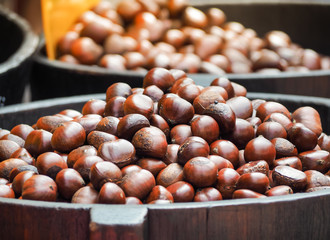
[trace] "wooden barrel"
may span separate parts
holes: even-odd
[[[261,199],[241,199],[199,203],[179,203],[159,205],[135,205],[77,204],[11,199],[0,198],[0,239],[142,239],[158,240],[177,239],[291,239],[329,239],[330,235],[330,189],[307,193],[298,193],[291,195],[265,198]],[[0,127],[9,129],[19,123],[33,124],[40,116],[56,113],[67,108],[81,110],[85,102],[91,98],[104,99],[104,94],[89,95],[39,101],[31,103],[10,106],[0,109]],[[250,93],[248,97],[252,99],[261,98],[267,100],[274,100],[283,104],[291,111],[299,107],[308,105],[317,109],[321,116],[325,134],[330,134],[330,99],[276,94]]]
[[[30,69],[31,65],[31,57],[37,48],[38,38],[32,31],[28,23],[16,14],[3,8],[0,8],[0,34],[1,32],[0,42],[0,106],[12,104],[21,102],[25,88],[25,87],[29,80]]]

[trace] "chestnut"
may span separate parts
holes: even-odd
[[[186,124],[180,124],[171,128],[170,133],[170,137],[172,145],[173,144],[177,144],[181,145],[188,137],[192,136],[192,133],[191,126]]]
[[[121,118],[117,126],[117,136],[124,139],[131,140],[135,133],[142,128],[151,126],[149,121],[145,116],[141,114],[134,113],[132,114],[128,114]]]
[[[232,82],[232,85],[234,89],[235,95],[236,96],[246,96],[247,94],[247,89],[243,86],[234,82]],[[244,69],[244,65],[242,66],[243,65],[239,65],[239,67]],[[247,71],[245,72],[249,72],[249,68],[245,70]],[[232,68],[234,67],[233,65]]]
[[[148,119],[150,119],[150,118],[153,113],[153,100],[149,97],[145,95],[135,94],[131,95],[125,100],[125,101],[123,105],[125,115],[135,113],[140,114],[144,116]]]
[[[157,128],[161,129],[164,133],[167,139],[169,137],[170,133],[170,128],[168,124],[164,118],[157,114],[153,114],[149,120],[151,126],[157,127]]]
[[[176,182],[184,180],[183,179],[183,167],[177,163],[172,163],[160,171],[156,178],[156,181],[157,185],[161,185],[165,187],[167,187],[172,184]]]
[[[15,152],[14,151],[10,157],[11,158],[18,158],[23,160],[29,164],[30,165],[35,165],[35,158],[33,158],[29,152],[28,153],[27,149],[23,148],[21,148],[17,149]]]
[[[218,173],[216,186],[217,190],[219,190],[224,200],[225,199],[231,199],[232,197],[232,195],[236,188],[236,184],[240,176],[234,169],[228,168],[222,168]]]
[[[122,96],[120,97],[126,98],[131,95],[132,95],[132,90],[130,86],[126,83],[120,82],[116,82],[118,83],[114,83],[109,86],[106,91],[106,102],[107,102],[112,98],[118,96]]]
[[[126,203],[126,199],[124,191],[116,184],[111,182],[106,182],[102,187],[99,192],[98,199],[98,203],[115,204],[124,204]]]
[[[305,126],[301,123],[294,123],[292,127],[289,129],[288,134],[288,139],[291,143],[295,145],[299,152],[301,152],[311,150],[317,145],[318,138],[316,134],[311,130]]]
[[[10,133],[16,135],[20,137],[24,140],[27,138],[28,134],[34,130],[32,127],[26,124],[20,124],[15,126],[11,129]]]
[[[84,129],[86,133],[86,136],[92,131],[96,129],[96,127],[101,120],[102,118],[103,117],[97,114],[88,114],[86,115],[81,116],[83,117],[78,117],[73,120],[73,122],[76,122],[80,124]],[[77,126],[76,131],[78,131],[79,127],[78,128]],[[82,132],[81,133],[82,135]]]
[[[232,163],[228,160],[220,156],[216,155],[209,155],[207,158],[211,160],[216,166],[218,170],[219,171],[224,168],[230,168],[234,169],[234,167]]]
[[[265,192],[265,195],[269,197],[272,196],[280,196],[284,195],[293,194],[293,191],[289,186],[285,185],[280,185],[275,187],[274,187],[270,189]]]
[[[194,99],[193,104],[195,112],[195,113],[200,114],[204,114],[205,109],[211,104],[218,102],[224,103],[225,101],[225,100],[219,91],[212,91],[215,89],[209,89],[206,91],[202,92]]]
[[[56,176],[56,177],[55,181],[57,185],[59,194],[65,199],[70,200],[72,199],[72,197],[76,191],[85,186],[85,182],[80,174],[76,170],[69,168],[68,168],[60,170]]]
[[[174,200],[174,202],[190,202],[194,199],[195,191],[193,187],[190,183],[183,181],[179,181],[172,184],[166,188],[172,195]]]
[[[205,157],[209,156],[210,148],[207,142],[202,138],[195,136],[193,136],[186,139],[180,146],[178,150],[178,163],[182,165],[185,165],[187,161],[195,157]]]
[[[210,145],[210,154],[217,155],[218,155],[228,160],[232,163],[234,167],[237,167],[239,162],[239,151],[237,147],[231,142],[227,140],[217,140]]]
[[[246,163],[238,168],[237,169],[236,171],[241,175],[245,174],[246,173],[259,172],[265,174],[267,177],[269,173],[269,167],[268,163],[264,160],[259,160],[257,161],[252,161],[248,163]]]
[[[134,146],[138,155],[148,157],[152,157],[161,159],[165,156],[167,149],[167,142],[166,137],[162,130],[159,129],[155,127],[144,127],[136,132],[132,139],[132,143]]]
[[[225,103],[228,104],[235,114],[235,115],[237,118],[246,119],[252,116],[253,109],[251,101],[247,98],[243,96],[237,96],[239,97],[234,97],[230,99]]]
[[[20,149],[20,147],[16,142],[9,140],[0,140],[0,161],[2,161],[10,158],[10,157],[13,153],[19,149]]]
[[[236,117],[235,114],[230,107],[230,106],[224,103],[219,102],[215,101],[215,102],[206,107],[203,113],[212,117],[216,120],[219,126],[220,130],[220,135],[223,134],[231,132],[234,129],[236,121]]]
[[[164,187],[160,185],[155,185],[157,186],[153,187],[146,200],[146,203],[149,203],[156,200],[169,200],[170,202],[174,202],[174,200],[172,194]]]
[[[101,47],[92,40],[91,38],[87,37],[81,37],[75,40],[74,40],[71,46],[71,54],[81,62],[81,63],[89,65],[95,64],[100,57],[103,51]]]
[[[194,200],[192,201],[197,202],[202,202],[213,201],[217,201],[222,200],[222,196],[221,194],[216,188],[212,187],[205,187],[207,188],[198,189],[195,194]]]
[[[200,10],[196,8],[189,6],[190,7],[186,7],[183,13],[183,18],[184,22],[186,25],[198,28],[204,28],[208,24],[208,20],[206,15]]]
[[[51,139],[51,143],[54,150],[56,150],[60,152],[69,152],[78,147],[84,144],[86,137],[85,129],[78,123],[74,122],[67,122],[59,125],[54,131]]]
[[[212,161],[205,157],[195,157],[187,161],[187,162],[184,166],[183,171],[183,175],[185,180],[190,183],[194,186],[198,188],[203,187],[207,187],[211,186],[216,182],[218,169],[217,167]]]
[[[38,174],[38,171],[36,167],[31,165],[21,165],[23,166],[19,166],[14,168],[10,171],[9,177],[9,181],[12,182],[13,182],[14,178],[20,173],[26,171],[31,171],[37,174]]]
[[[76,203],[91,204],[98,203],[98,193],[92,186],[88,186],[83,187],[76,191],[72,197],[71,201],[72,203]]]
[[[274,145],[268,140],[262,136],[258,136],[257,138],[253,139],[246,145],[244,153],[244,157],[247,162],[259,160],[265,160],[271,167],[276,156],[276,150]]]
[[[83,115],[92,114],[97,114],[103,116],[104,114],[104,110],[106,103],[105,101],[98,99],[92,99],[88,101],[84,104],[84,105],[82,109],[82,113]]]
[[[162,161],[157,159],[151,158],[141,158],[137,163],[140,167],[149,171],[156,177],[160,171],[166,167],[167,165]]]
[[[313,108],[308,106],[304,106],[306,107],[301,107],[297,109],[292,113],[292,117],[295,122],[304,124],[304,125],[315,133],[318,137],[321,135],[322,131],[322,126],[320,116],[318,112]]]
[[[275,185],[286,185],[291,187],[294,192],[298,192],[304,190],[307,184],[307,177],[305,173],[289,166],[279,166],[275,167],[272,173],[272,179]]]
[[[206,115],[200,115],[202,116],[198,116],[191,121],[191,131],[193,136],[197,136],[202,138],[208,142],[208,144],[210,144],[216,140],[218,139],[219,135],[220,132],[218,123],[211,117]]]
[[[65,161],[59,154],[52,152],[47,152],[38,156],[36,163],[36,166],[40,174],[43,174],[48,176],[55,180],[57,174],[63,169],[69,168],[68,167]]]
[[[281,104],[276,102],[269,101],[262,103],[256,110],[256,116],[260,118],[262,121],[270,114],[276,112],[282,113],[290,119],[291,119],[291,115],[287,108]]]
[[[159,88],[164,92],[165,92],[174,84],[175,80],[173,76],[170,71],[163,68],[156,68],[158,67],[151,69],[145,76],[143,80],[143,88],[145,88],[152,85],[155,85]]]
[[[99,148],[99,146],[105,142],[116,140],[119,138],[111,134],[95,130],[90,132],[87,137],[87,143],[95,147],[95,148]]]
[[[308,170],[304,172],[306,174],[307,180],[306,190],[318,187],[329,186],[330,186],[330,180],[328,177],[316,170]]]
[[[310,170],[316,170],[322,173],[326,173],[330,168],[330,154],[328,151],[322,150],[310,150],[312,151],[301,152],[298,156],[301,161],[302,165],[302,169],[303,171]]]
[[[293,124],[291,120],[285,115],[281,113],[277,112],[276,112],[269,114],[264,120],[264,122],[276,122],[282,125],[287,132],[290,128],[291,128]]]
[[[239,189],[235,191],[234,192],[232,197],[233,199],[248,198],[265,198],[266,196],[262,194],[261,194],[249,189]]]
[[[178,150],[180,146],[181,145],[175,144],[168,144],[167,146],[167,150],[165,155],[162,160],[164,163],[168,165],[172,163],[176,163],[178,162],[178,158],[177,156]]]
[[[237,182],[236,187],[236,189],[249,189],[256,192],[263,194],[268,190],[269,185],[269,181],[268,177],[264,174],[260,172],[252,172],[248,173],[244,173],[243,175],[241,175]]]
[[[104,112],[105,117],[106,116],[121,117],[125,116],[124,111],[124,104],[126,100],[127,99],[121,96],[116,96],[111,98],[107,101]]]
[[[71,151],[68,155],[67,159],[67,163],[68,167],[72,168],[77,160],[81,157],[84,156],[96,156],[97,154],[97,149],[94,147],[90,145],[86,145],[79,147]]]
[[[95,129],[96,131],[100,131],[104,132],[114,135],[118,134],[117,133],[117,128],[119,121],[120,120],[116,117],[111,116],[107,116],[107,117],[102,118],[98,124],[97,124]]]
[[[13,190],[10,186],[6,185],[0,185],[0,198],[15,198],[15,194]]]
[[[96,162],[90,169],[90,181],[93,186],[96,190],[100,190],[104,183],[109,182],[111,182],[116,183],[122,179],[122,174],[119,168],[113,163],[106,161],[102,161],[104,162]]]
[[[292,156],[296,156],[298,153],[297,149],[291,142],[284,138],[273,138],[271,141],[274,146],[275,146],[276,154],[276,158],[288,157]]]
[[[27,166],[28,164],[24,161],[20,159],[14,158],[10,158],[6,160],[4,160],[1,162],[0,163],[0,178],[4,178],[9,180],[10,174],[11,171],[15,168],[17,168],[21,166]]]
[[[276,159],[273,163],[273,165],[274,167],[279,166],[289,166],[298,170],[302,171],[302,163],[298,156],[292,156],[290,157],[285,157]]]
[[[122,168],[121,167],[122,176],[126,176],[124,175],[129,174],[132,172],[136,171],[140,171],[142,168],[140,166],[133,164],[129,165],[128,165]]]
[[[185,124],[187,124],[192,118],[195,112],[193,107],[189,102],[182,98],[176,95],[169,95],[165,94],[161,100],[159,102],[159,115],[163,117],[170,125]]]
[[[146,87],[143,92],[143,94],[149,96],[154,102],[158,102],[164,94],[164,93],[160,88],[155,85],[151,85],[147,87]]]
[[[33,176],[26,180],[23,185],[22,192],[22,199],[34,200],[45,201],[52,201],[52,202],[56,201],[57,195],[57,186],[54,180],[51,178],[47,176],[43,175],[33,175]]]
[[[36,126],[38,129],[42,129],[51,132],[59,125],[62,123],[66,122],[71,120],[71,118],[64,118],[59,116],[53,115],[49,115],[51,116],[46,116],[40,117],[37,121]]]
[[[78,117],[81,117],[82,115],[79,111],[72,109],[67,109],[60,111],[58,114],[66,116],[71,118],[74,119]]]
[[[20,137],[10,133],[11,134],[4,135],[0,140],[10,140],[16,143],[21,147],[24,147],[25,141]]]
[[[137,199],[139,198],[133,197],[126,197],[125,204],[128,205],[138,205],[142,204],[141,200]]]
[[[77,159],[73,166],[73,169],[77,171],[81,176],[83,178],[85,182],[89,182],[90,180],[89,176],[90,174],[90,170],[91,168],[95,163],[104,161],[101,157],[92,155],[84,155]]]
[[[139,170],[141,171],[134,171],[124,176],[118,183],[118,184],[124,191],[126,196],[131,196],[136,197],[143,201],[151,191],[156,184],[156,182],[154,176],[148,171],[144,169]]]

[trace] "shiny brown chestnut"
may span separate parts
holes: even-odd
[[[193,200],[195,193],[195,191],[193,187],[190,183],[183,181],[179,181],[172,184],[166,188],[172,195],[174,200],[174,202],[190,202]]]
[[[164,163],[168,165],[172,163],[177,163],[178,161],[178,155],[177,157],[178,150],[180,146],[181,145],[175,144],[168,144],[166,153],[162,160]]]
[[[50,115],[48,116],[44,116],[39,118],[37,121],[36,125],[37,129],[42,129],[51,132],[59,125],[62,123],[72,120],[71,118],[67,117],[62,117],[54,115]]]
[[[126,199],[124,191],[116,184],[111,182],[106,182],[102,187],[99,192],[98,199],[98,203],[115,204],[124,204],[126,203]]]
[[[218,170],[219,171],[224,168],[230,168],[234,169],[234,166],[233,165],[229,160],[217,155],[209,155],[207,158],[211,160],[216,166]]]
[[[139,199],[135,197],[126,197],[125,204],[128,205],[141,205],[142,203],[143,202]]]
[[[120,96],[124,98],[126,98],[132,94],[132,90],[130,86],[126,83],[120,82],[116,82],[118,83],[114,83],[109,86],[106,91],[106,102],[108,102],[111,98],[115,97]]]
[[[107,116],[107,117],[102,118],[98,124],[97,125],[95,129],[96,131],[100,131],[104,132],[114,135],[118,134],[117,133],[117,128],[119,121],[120,120],[116,117],[111,116]]]
[[[161,129],[164,133],[167,139],[169,137],[170,133],[170,128],[168,124],[164,118],[157,114],[153,114],[149,120],[151,126],[157,127],[157,128]]]
[[[235,125],[234,129],[230,132],[228,134],[224,134],[223,137],[228,140],[235,144],[238,149],[244,149],[249,141],[253,139],[255,136],[255,132],[253,127],[251,123],[246,120],[238,118],[236,118]]]
[[[0,198],[15,198],[15,194],[13,190],[10,186],[6,185],[0,185]]]
[[[104,110],[106,103],[105,101],[98,99],[92,99],[88,101],[84,104],[84,105],[82,109],[82,113],[83,115],[92,114],[97,114],[103,116],[104,114]]]
[[[322,150],[326,150],[326,151],[330,152],[330,136],[326,135],[327,134],[322,133],[318,139],[318,144]]]
[[[174,84],[175,80],[173,76],[170,71],[169,71],[164,68],[153,68],[146,74],[143,80],[143,88],[145,88],[152,85],[155,85],[163,91],[165,92]]]
[[[291,143],[295,145],[299,152],[301,152],[311,150],[317,145],[318,138],[316,134],[311,130],[305,126],[301,123],[294,123],[292,127],[289,129],[288,134],[288,139]]]
[[[72,197],[71,202],[72,203],[78,203],[89,204],[93,204],[98,203],[98,192],[91,186],[85,186],[76,191]]]
[[[121,118],[117,126],[117,133],[116,135],[121,138],[123,138],[127,140],[131,140],[135,133],[142,128],[151,126],[150,125],[150,123],[148,119],[144,115],[136,113],[132,113],[134,114],[128,114]]]
[[[275,167],[272,173],[272,178],[275,185],[286,185],[291,187],[294,192],[298,192],[304,190],[307,184],[307,177],[305,173],[289,166],[279,166]]]
[[[241,175],[242,175],[246,173],[259,172],[265,174],[267,177],[269,173],[269,166],[267,162],[263,160],[259,160],[257,161],[252,161],[241,166],[235,170]]]
[[[122,175],[124,176],[131,173],[135,171],[140,171],[142,168],[140,166],[133,164],[129,165],[128,165],[122,168],[121,169]]]
[[[287,133],[285,129],[280,123],[274,122],[264,122],[258,126],[256,134],[257,136],[261,135],[266,138],[266,139],[271,140],[275,138],[285,138],[287,137]]]
[[[132,163],[134,160],[136,151],[134,145],[130,142],[124,139],[118,139],[112,141],[106,142],[100,145],[99,149],[98,150],[98,154],[101,158],[105,160],[113,163],[120,167],[122,167]]]
[[[232,196],[233,199],[248,198],[265,198],[266,196],[262,194],[261,194],[249,189],[239,189],[235,191],[234,192]]]
[[[300,158],[302,165],[302,169],[303,171],[310,170],[316,170],[322,173],[326,173],[330,168],[330,154],[328,151],[322,150],[312,150],[310,151],[302,152],[297,156]]]
[[[220,132],[218,123],[211,117],[206,115],[200,115],[202,116],[198,116],[192,120],[190,124],[191,126],[191,131],[193,136],[197,136],[202,138],[210,144],[216,140],[218,139],[219,135]]]
[[[23,160],[29,164],[30,165],[35,165],[35,158],[33,158],[29,152],[24,148],[20,148],[18,149],[14,152],[12,154],[10,157],[11,158],[18,158]]]
[[[161,185],[165,187],[167,187],[172,184],[176,182],[184,180],[183,179],[183,168],[180,164],[176,163],[172,163],[167,166],[167,167],[160,171],[156,178],[156,181],[157,185]]]
[[[288,157],[292,156],[296,156],[298,153],[297,149],[291,142],[284,138],[273,138],[271,141],[274,146],[275,146],[276,152],[276,158]]]
[[[174,201],[172,194],[164,187],[160,185],[156,185],[151,191],[148,196],[146,200],[146,203],[149,203],[156,200],[167,200],[171,202],[175,202]]]
[[[54,180],[51,178],[47,176],[43,175],[33,175],[33,176],[26,180],[23,185],[22,194],[22,199],[34,200],[43,201],[52,201],[52,202],[56,201],[57,195],[57,186]]]
[[[288,109],[283,105],[279,103],[271,101],[268,101],[263,103],[255,110],[257,110],[256,115],[258,117],[263,121],[269,114],[276,112],[282,113],[290,119],[291,119],[291,115]]]
[[[17,197],[21,196],[23,185],[25,181],[34,175],[38,174],[37,173],[33,171],[29,170],[27,171],[21,172],[16,175],[12,182],[12,188],[15,193],[16,198]]]
[[[40,174],[46,175],[50,177],[55,180],[57,174],[63,169],[69,168],[68,167],[66,162],[59,154],[52,152],[47,152],[38,156],[36,163],[36,166]]]
[[[268,190],[269,185],[269,181],[268,177],[264,174],[260,172],[249,172],[251,173],[246,173],[240,176],[240,177],[237,182],[236,187],[236,189],[249,189],[256,192],[263,194]]]
[[[232,195],[236,188],[236,184],[240,176],[234,169],[228,168],[223,168],[225,169],[221,169],[218,173],[216,187],[220,192],[224,200],[225,199],[231,199],[232,197]]]
[[[73,169],[75,170],[79,173],[86,183],[88,183],[90,180],[89,175],[90,177],[90,170],[91,168],[95,163],[104,161],[101,157],[94,155],[84,155],[80,157],[79,157],[75,163],[74,162]]]
[[[17,143],[20,147],[24,147],[25,142],[24,139],[23,139],[20,137],[10,133],[6,135],[4,135],[4,136],[0,138],[0,140],[10,140]]]
[[[266,191],[265,194],[267,197],[274,196],[279,196],[293,194],[293,191],[289,186],[285,185],[280,185],[275,187],[274,187]]]
[[[85,182],[80,174],[76,170],[69,168],[68,168],[60,170],[56,176],[56,177],[55,181],[57,185],[59,194],[65,199],[70,200],[72,199],[72,197],[76,191],[85,186]]]
[[[184,99],[174,94],[170,95],[165,94],[158,104],[159,114],[161,116],[171,125],[183,124],[187,124],[192,118],[195,112],[193,107],[191,103],[190,103]]]
[[[235,114],[235,115],[237,118],[246,119],[252,116],[253,109],[251,101],[247,98],[242,96],[238,96],[230,99],[225,103],[228,104]]]
[[[119,117],[123,117],[125,115],[124,112],[124,104],[126,100],[127,99],[121,96],[117,96],[110,98],[107,102],[106,107],[105,105],[104,115],[107,116]]]
[[[85,130],[79,123],[73,122],[67,122],[59,125],[54,131],[51,140],[51,144],[54,150],[56,150],[60,152],[69,152],[78,147],[79,147],[84,144],[86,138],[86,134]]]
[[[75,40],[74,40],[71,46],[71,54],[81,62],[81,63],[89,65],[95,64],[101,55],[103,51],[101,47],[97,44],[90,38],[86,37],[81,37]]]
[[[30,125],[24,124],[20,124],[15,126],[11,129],[10,133],[16,135],[20,137],[24,140],[25,140],[29,133],[33,131],[34,130]]]
[[[166,167],[167,165],[162,161],[158,159],[150,158],[141,158],[137,163],[140,167],[149,171],[156,177],[160,171]]]
[[[68,167],[72,168],[77,160],[81,157],[84,156],[96,156],[97,154],[97,149],[94,147],[90,145],[86,145],[79,147],[71,151],[68,155],[67,159],[67,163]]]
[[[213,201],[217,201],[222,200],[222,198],[221,194],[216,188],[212,187],[205,187],[207,188],[197,189],[194,198],[193,202],[202,202]]]
[[[102,161],[104,162],[98,162],[93,165],[90,169],[90,181],[94,188],[97,190],[101,189],[104,183],[109,182],[111,182],[116,183],[122,179],[122,174],[120,170],[116,165],[112,163],[107,161]]]
[[[264,122],[276,122],[281,124],[287,132],[290,128],[291,128],[293,124],[291,120],[285,115],[281,113],[277,112],[276,112],[269,114],[264,120]]]
[[[296,169],[301,171],[302,169],[302,163],[298,156],[290,156],[292,157],[287,157],[279,158],[272,162],[274,167],[279,166],[289,166]]]
[[[218,155],[228,160],[232,163],[234,167],[237,167],[239,162],[239,151],[237,147],[231,142],[227,140],[217,140],[210,145],[210,154]]]
[[[295,122],[304,124],[304,125],[315,133],[318,137],[320,136],[322,132],[322,128],[321,119],[319,113],[313,108],[308,106],[304,106],[297,109],[292,113],[292,117]]]
[[[131,95],[126,99],[126,100],[123,105],[125,115],[130,114],[137,113],[135,114],[140,114],[144,116],[148,119],[150,119],[150,118],[153,113],[153,102],[151,98],[145,95],[135,94]]]
[[[254,161],[259,160],[265,160],[271,167],[275,159],[276,155],[276,150],[274,145],[268,140],[262,136],[258,136],[257,138],[251,140],[246,146],[244,153],[244,157],[246,162]]]
[[[195,157],[186,162],[183,169],[183,174],[185,181],[189,182],[190,183],[194,186],[198,188],[211,186],[216,182],[218,169],[217,167],[212,161],[205,157]]]
[[[28,164],[24,161],[20,159],[14,158],[10,158],[5,160],[4,159],[1,163],[0,161],[0,178],[4,178],[9,180],[10,174],[11,171],[15,168],[17,168],[21,166],[27,166]]]
[[[206,108],[203,112],[203,113],[212,117],[216,120],[219,126],[220,130],[220,135],[225,134],[230,132],[234,129],[236,122],[236,118],[235,114],[230,107],[230,106],[224,103],[218,102],[217,101],[206,107]]]
[[[186,162],[195,157],[206,157],[208,156],[210,152],[210,148],[208,144],[203,138],[195,136],[193,136],[186,139],[180,146],[178,150],[178,163],[182,165],[183,167],[186,163]]]
[[[172,144],[177,144],[181,145],[187,138],[192,136],[192,133],[191,126],[186,124],[181,124],[174,126],[170,131],[170,140]]]
[[[134,171],[124,176],[122,180],[118,182],[118,184],[124,191],[126,196],[131,196],[139,198],[142,202],[144,200],[156,184],[156,182],[154,176],[148,171],[144,169],[139,170],[141,171]]]
[[[21,165],[23,166],[19,166],[12,169],[9,174],[9,181],[12,182],[13,182],[14,178],[20,173],[26,171],[31,171],[36,173],[37,175],[38,173],[38,171],[36,167],[31,165]]]
[[[178,96],[179,96],[184,99],[191,103],[193,103],[194,99],[201,93],[200,87],[194,84],[187,84],[187,85],[180,87],[177,92]]]
[[[165,155],[167,150],[167,142],[166,137],[162,130],[159,129],[155,127],[145,127],[136,132],[132,139],[132,143],[134,146],[138,155],[142,156],[151,157],[162,159]]]
[[[91,131],[87,136],[87,142],[88,144],[93,146],[98,149],[100,145],[106,142],[116,140],[119,138],[115,136],[116,135],[94,130],[96,131]]]
[[[143,92],[143,94],[150,97],[154,102],[158,102],[164,94],[164,93],[160,88],[155,85],[151,85],[147,87],[146,87]]]
[[[16,151],[21,148],[16,142],[9,140],[0,140],[0,161],[2,161],[10,158],[11,155]]]

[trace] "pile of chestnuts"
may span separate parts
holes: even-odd
[[[66,109],[57,114],[40,117],[34,125],[20,124],[9,130],[0,129],[0,197],[79,203],[136,204],[157,204],[161,203],[215,201],[225,199],[250,198],[260,198],[321,190],[330,188],[330,137],[323,132],[319,113],[314,108],[307,106],[298,108],[292,113],[283,105],[277,102],[260,99],[250,100],[246,97],[246,88],[223,77],[215,78],[209,87],[199,86],[180,69],[153,68],[143,78],[143,88],[131,88],[128,84],[120,82],[112,84],[107,90],[105,100],[93,99],[86,102],[81,111]]]
[[[255,30],[244,27],[240,22],[226,21],[226,14],[220,8],[209,8],[204,12],[188,4],[188,0],[121,0],[116,7],[106,1],[101,2],[91,10],[83,13],[68,32],[59,40],[57,58],[61,61],[74,64],[97,65],[109,69],[119,71],[129,70],[145,72],[155,67],[161,67],[169,69],[175,68],[190,73],[202,72],[215,74],[260,72],[265,73],[275,73],[285,71],[307,72],[311,70],[330,69],[330,57],[322,55],[311,49],[305,49],[297,44],[292,42],[290,36],[284,32],[275,30],[269,32],[262,38],[258,36]]]

